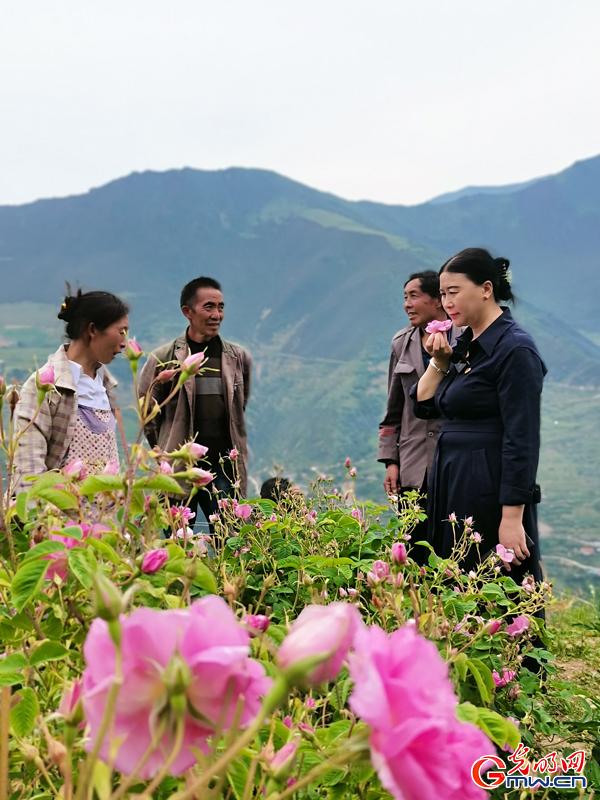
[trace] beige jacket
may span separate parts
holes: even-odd
[[[418,419],[414,414],[412,400],[409,395],[410,388],[416,384],[425,370],[422,353],[419,329],[408,325],[393,336],[388,376],[388,393],[386,414],[379,427],[378,460],[387,463],[399,463],[399,483],[402,488],[421,488],[426,474],[431,465],[441,424],[440,419],[426,420]],[[453,327],[449,333],[450,344],[454,344],[456,337],[462,331]]]
[[[14,465],[14,491],[21,491],[28,488],[29,484],[22,479],[28,475],[38,475],[50,470],[60,468],[63,464],[74,434],[78,404],[76,390],[65,348],[62,344],[57,351],[49,357],[46,363],[54,368],[56,391],[52,390],[47,393],[38,411],[36,377],[34,372],[24,383],[15,411],[15,431],[25,431],[19,438]],[[104,384],[113,413],[118,414],[118,408],[114,391],[117,383],[105,368],[104,375]]]
[[[233,447],[239,451],[238,464],[241,494],[245,496],[247,489],[247,438],[244,414],[250,392],[251,370],[251,358],[249,353],[239,345],[222,340],[223,348],[221,370],[229,421],[230,436]],[[145,434],[151,447],[157,446],[166,451],[175,450],[183,443],[194,438],[195,433],[193,429],[195,394],[193,380],[188,380],[181,389],[162,410],[146,427]],[[190,353],[185,333],[173,341],[160,347],[151,354],[140,373],[139,382],[139,393],[142,397],[147,393],[157,373],[162,369],[169,368],[175,362],[182,363]],[[171,381],[164,384],[155,384],[152,390],[153,397],[160,403],[164,401],[173,388]]]

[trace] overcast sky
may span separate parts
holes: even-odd
[[[135,170],[161,170],[184,166],[212,169],[236,165],[272,169],[310,185],[353,199],[365,198],[394,203],[414,203],[469,184],[503,184],[561,170],[574,161],[600,153],[600,1],[594,0],[221,0],[0,0],[0,203],[20,203],[40,197],[78,193]]]

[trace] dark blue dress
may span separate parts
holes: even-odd
[[[543,380],[546,369],[533,340],[513,319],[507,308],[502,314],[473,342],[470,328],[459,338],[449,373],[439,385],[434,398],[420,402],[416,401],[416,386],[412,389],[416,416],[423,418],[440,417],[444,419],[429,480],[427,508],[428,520],[428,539],[439,556],[448,557],[454,545],[454,532],[448,518],[453,511],[458,518],[457,535],[462,532],[462,518],[473,517],[474,530],[480,533],[483,540],[479,546],[481,558],[496,547],[503,505],[524,505],[523,522],[531,555],[520,567],[512,567],[511,576],[518,581],[528,572],[540,580],[541,573],[536,504],[540,498],[536,481],[540,443],[540,405]],[[468,571],[479,561],[477,550],[473,546],[462,566]]]

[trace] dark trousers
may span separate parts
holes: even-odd
[[[427,518],[417,523],[411,534],[411,545],[410,556],[421,566],[427,563],[430,550],[420,545],[414,544],[420,541],[427,540],[428,525]],[[401,487],[399,493],[399,510],[401,507],[401,496],[406,492],[413,491],[417,491],[426,498],[428,478],[426,473],[421,487],[411,487],[409,486]],[[426,508],[425,500],[421,500],[421,506]]]

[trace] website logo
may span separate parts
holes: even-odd
[[[502,786],[508,789],[527,789],[542,788],[575,789],[587,787],[587,780],[583,773],[585,766],[586,755],[584,751],[576,751],[565,757],[559,756],[555,751],[537,760],[528,760],[529,748],[520,743],[513,753],[507,756],[506,760],[496,755],[484,755],[474,762],[471,769],[472,780],[478,787],[490,790]]]

